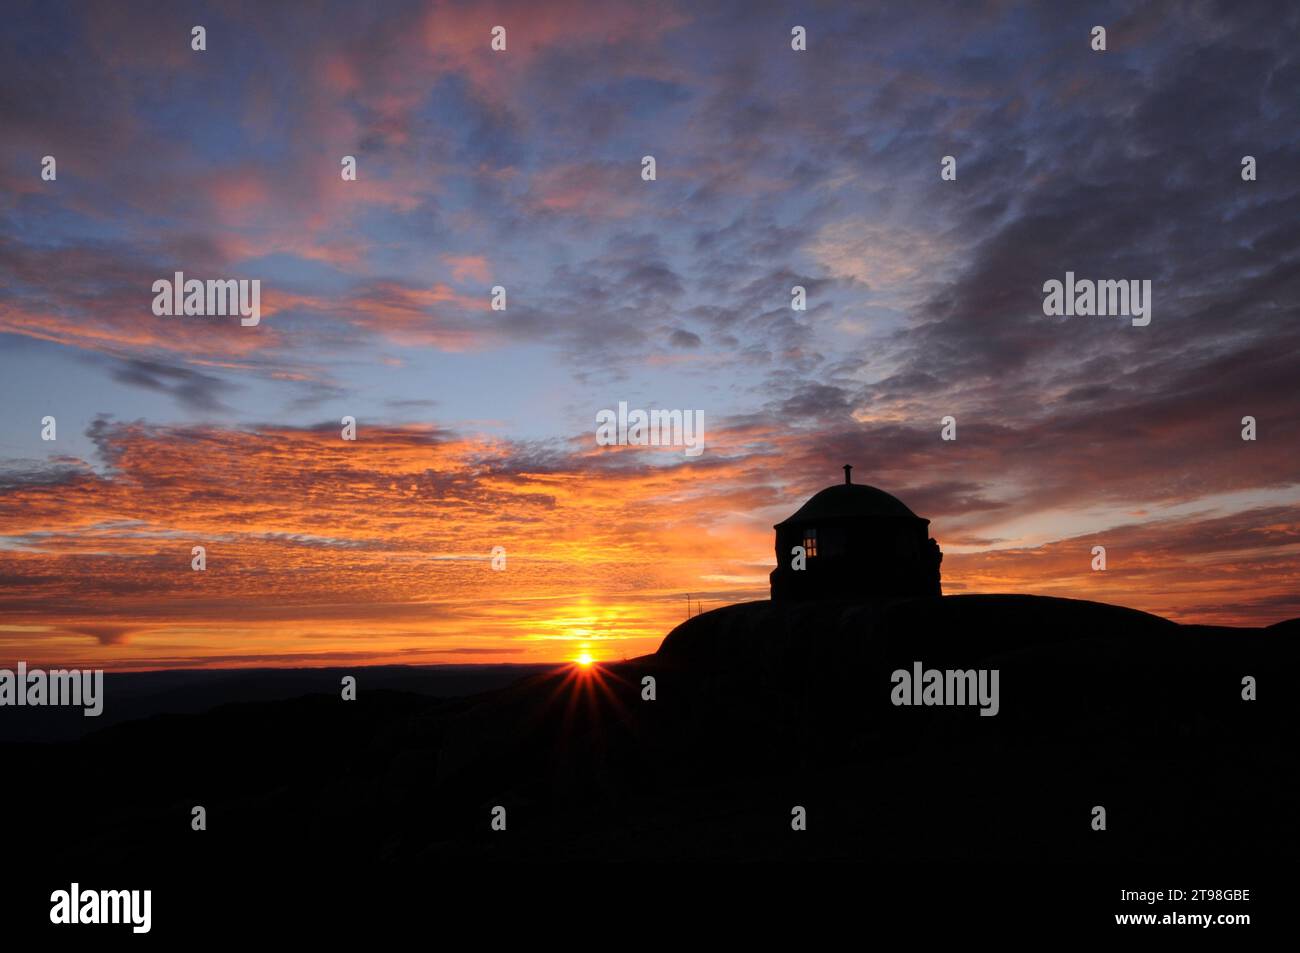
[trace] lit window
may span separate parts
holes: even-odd
[[[804,531],[803,546],[807,557],[813,557],[817,555],[817,536],[815,528],[809,528]]]

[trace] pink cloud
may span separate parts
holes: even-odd
[[[460,282],[468,278],[486,284],[489,280],[489,268],[487,259],[483,256],[466,256],[444,255],[442,259],[452,270],[453,279]]]

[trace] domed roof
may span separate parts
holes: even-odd
[[[819,491],[791,516],[781,523],[776,524],[776,528],[795,522],[807,523],[830,518],[877,517],[905,518],[930,522],[917,516],[909,508],[893,495],[870,485],[845,483],[831,486]]]

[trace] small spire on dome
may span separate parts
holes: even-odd
[[[851,473],[852,465],[845,464],[843,468],[845,472],[845,484],[847,485],[851,484]]]

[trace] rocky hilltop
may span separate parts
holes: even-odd
[[[237,866],[269,842],[301,863],[330,863],[341,843],[358,865],[498,858],[535,859],[862,858],[878,863],[1013,860],[1198,862],[1293,858],[1300,839],[1295,819],[1297,722],[1293,713],[1296,622],[1256,630],[1188,626],[1111,605],[1027,596],[963,596],[793,604],[747,603],[707,612],[674,628],[655,655],[589,670],[566,666],[527,677],[505,688],[453,699],[368,688],[363,668],[355,703],[324,693],[289,701],[230,704],[199,714],[171,715],[118,724],[73,743],[0,746],[0,752],[42,781],[41,793],[9,807],[30,821],[15,836],[63,863]],[[205,804],[213,837],[187,838],[190,805]],[[115,778],[92,802],[79,794],[86,776]],[[490,812],[500,805],[508,812],[508,834],[491,831]],[[936,704],[966,685],[977,703]],[[996,671],[996,706],[977,702]],[[791,829],[795,808],[805,811],[807,830]],[[1106,831],[1091,826],[1098,806],[1106,809]],[[1243,698],[1247,678],[1255,679],[1255,700]]]

